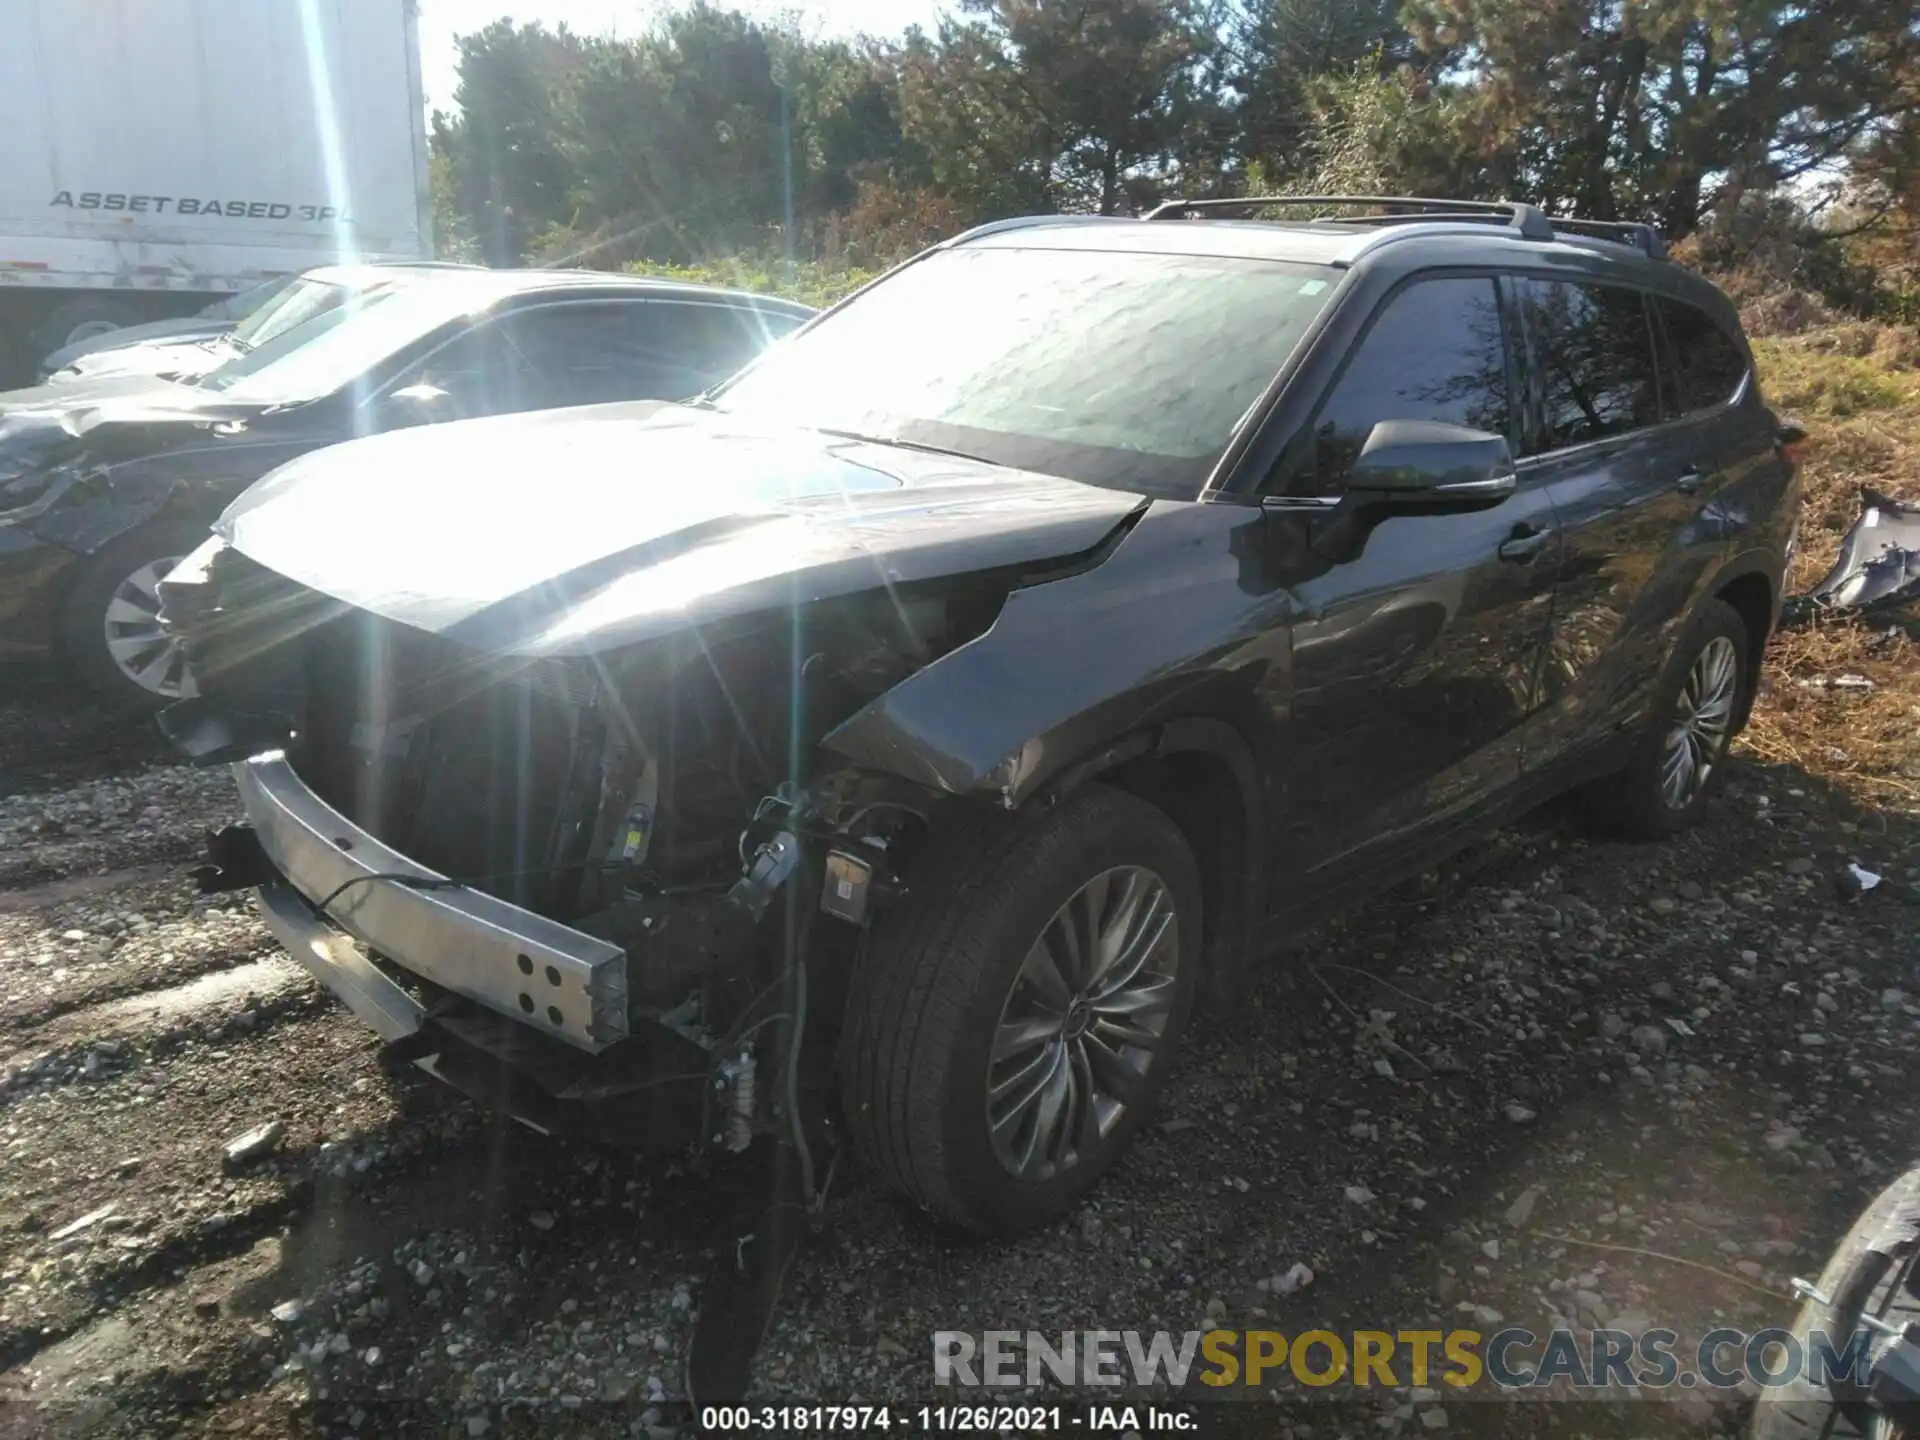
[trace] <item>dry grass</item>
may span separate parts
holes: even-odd
[[[1858,510],[1862,485],[1920,503],[1920,336],[1909,328],[1847,321],[1804,328],[1773,326],[1777,302],[1751,318],[1765,395],[1776,410],[1800,421],[1810,432],[1803,475],[1806,494],[1799,554],[1788,582],[1789,594],[1806,590],[1826,572]],[[1920,621],[1901,624],[1838,619],[1780,633],[1771,646],[1761,696],[1743,744],[1762,760],[1793,764],[1873,807],[1920,812]],[[1873,689],[1833,687],[1835,678],[1865,676]]]

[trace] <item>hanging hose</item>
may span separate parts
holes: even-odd
[[[815,1188],[813,1162],[805,1135],[800,1111],[798,1079],[799,1057],[804,1038],[807,1013],[807,972],[805,960],[795,956],[791,969],[793,980],[793,1019],[787,1055],[785,1097],[792,1139],[800,1161],[802,1190],[810,1210],[817,1208],[818,1198]]]

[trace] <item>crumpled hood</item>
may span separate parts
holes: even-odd
[[[114,375],[0,393],[0,474],[43,468],[82,456],[108,463],[204,440],[215,422],[246,418],[260,411],[259,405],[242,405],[149,375]]]
[[[171,386],[150,376],[119,376],[66,384],[51,384],[0,393],[0,474],[15,474],[57,463],[80,453],[80,432],[101,403],[145,395]]]
[[[960,458],[789,429],[760,430],[722,413],[647,401],[460,422],[350,442],[294,460],[257,483],[229,507],[215,528],[235,549],[261,565],[350,605],[487,649],[520,653],[589,653],[722,616],[947,575],[1057,561],[1094,548],[1147,501],[1140,496]]]
[[[41,362],[43,371],[59,371],[71,366],[139,350],[156,343],[206,341],[216,339],[235,330],[236,322],[200,314],[154,321],[119,328],[64,347],[45,356]]]
[[[204,375],[233,357],[236,349],[216,344],[220,333],[207,334],[202,332],[173,342],[152,341],[82,356],[48,378],[50,388],[66,388],[72,385],[110,379],[172,377],[193,378]]]

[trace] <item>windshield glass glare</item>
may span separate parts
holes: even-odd
[[[1234,433],[1331,295],[1337,272],[1323,267],[1234,258],[980,246],[940,252],[905,269],[773,351],[714,398],[727,413],[958,451],[998,463],[1129,489],[1188,498],[1196,494]]]
[[[350,293],[343,302],[323,311],[209,373],[200,383],[246,403],[293,404],[314,400],[344,388],[372,368],[462,314],[485,304],[497,291],[467,275],[443,275],[428,283],[386,287],[367,294]]]
[[[239,349],[253,350],[295,327],[345,304],[351,296],[364,297],[432,277],[404,270],[367,268],[359,270],[329,270],[325,276],[306,275],[235,328],[229,337]]]
[[[234,328],[230,337],[241,349],[253,349],[303,322],[342,304],[350,293],[349,287],[332,281],[302,277],[251,314]]]
[[[210,319],[238,322],[246,320],[267,305],[298,280],[295,275],[281,275],[247,288],[204,307],[198,314]]]

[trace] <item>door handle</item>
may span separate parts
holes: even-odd
[[[1675,483],[1675,487],[1680,493],[1690,495],[1698,492],[1706,482],[1706,477],[1698,466],[1690,466],[1683,470]]]
[[[1501,560],[1519,564],[1530,564],[1547,545],[1551,537],[1551,531],[1525,526],[1516,526],[1512,535],[1498,546],[1497,553]]]

